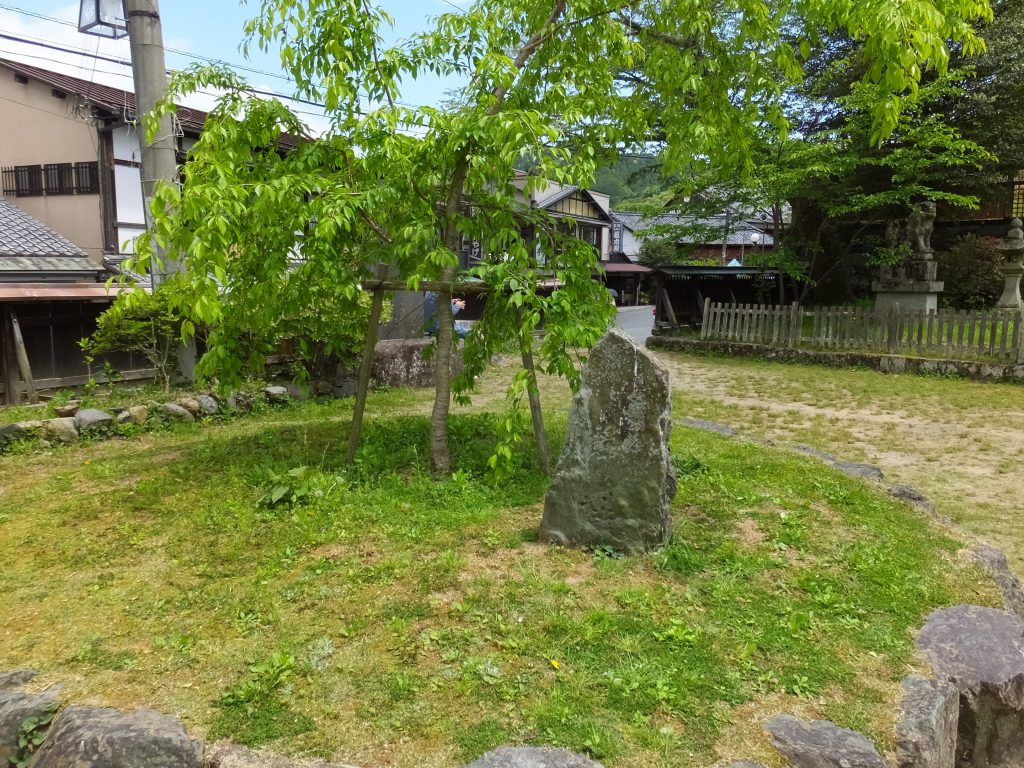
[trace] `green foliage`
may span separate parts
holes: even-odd
[[[943,281],[945,286],[940,298],[944,305],[955,309],[972,310],[989,309],[994,307],[1001,294],[1004,282],[1000,266],[1003,260],[1000,252],[995,249],[996,239],[973,236],[965,236],[956,241],[951,248],[937,254],[938,266],[938,279]]]
[[[263,0],[248,27],[246,49],[278,50],[282,65],[296,83],[296,96],[324,102],[330,119],[328,130],[313,141],[298,116],[278,101],[249,98],[248,86],[230,70],[205,66],[175,75],[163,112],[182,94],[209,87],[222,93],[185,165],[183,186],[164,185],[154,198],[155,231],[141,238],[130,269],[151,270],[155,240],[185,263],[192,295],[174,305],[186,314],[185,334],[201,323],[214,328],[198,373],[232,383],[258,356],[259,342],[280,317],[294,316],[320,289],[354,312],[361,283],[384,265],[414,289],[424,280],[458,278],[458,250],[463,242],[479,242],[484,258],[471,274],[492,286],[487,312],[465,343],[469,372],[453,385],[457,393],[467,392],[485,355],[505,340],[531,333],[543,315],[547,332],[537,351],[539,367],[578,382],[577,349],[593,343],[609,324],[613,309],[590,278],[598,254],[550,215],[529,205],[522,191],[540,191],[547,182],[592,187],[599,166],[616,163],[618,153],[660,143],[663,173],[687,178],[706,167],[746,179],[764,142],[788,132],[782,106],[786,87],[803,79],[802,59],[822,28],[842,27],[864,43],[871,138],[877,144],[896,128],[903,97],[915,95],[925,70],[944,71],[950,38],[969,54],[981,48],[969,22],[990,14],[985,0],[906,4],[890,0],[868,4],[854,0],[804,4],[791,13],[779,13],[765,0],[744,0],[717,11],[651,0],[627,6],[602,0],[558,0],[549,7],[529,0],[477,0],[463,12],[441,14],[429,29],[387,48],[382,41],[393,19],[373,4],[328,0]],[[447,109],[410,105],[397,100],[401,86],[428,72],[463,82]],[[448,386],[442,375],[437,395],[432,450],[436,460],[447,414]],[[440,355],[448,354],[447,307],[441,302]],[[559,286],[549,297],[538,294],[538,284],[553,278]],[[282,135],[310,138],[284,152]],[[528,159],[528,176],[517,184],[515,170]],[[806,38],[799,53],[790,41],[793,34]]]
[[[642,240],[639,256],[640,263],[646,266],[653,267],[678,264],[684,262],[685,258],[672,238],[662,238],[650,237]]]
[[[48,730],[59,708],[59,704],[55,702],[44,714],[29,717],[20,724],[17,735],[17,749],[9,756],[10,765],[14,768],[26,768],[35,752],[45,739]]]
[[[294,504],[300,501],[310,494],[313,490],[310,474],[310,468],[306,466],[299,466],[282,473],[272,473],[269,478],[270,489],[259,499],[260,503],[269,507]]]
[[[138,288],[129,295],[123,294],[98,318],[96,331],[79,343],[90,362],[102,354],[121,351],[142,354],[156,371],[165,391],[169,391],[172,378],[177,366],[176,355],[186,317],[178,306],[183,294],[179,284],[168,283],[151,293]],[[104,361],[104,371],[110,376],[110,365]]]

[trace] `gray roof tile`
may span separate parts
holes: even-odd
[[[103,271],[81,249],[9,201],[0,198],[0,272],[62,272]]]

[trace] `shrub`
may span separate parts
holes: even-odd
[[[943,306],[955,309],[972,310],[992,308],[1002,293],[1003,277],[999,267],[1002,262],[1001,254],[996,249],[997,239],[968,235],[959,239],[948,251],[939,253],[937,259],[939,264],[938,279],[945,283],[944,291],[940,296]]]

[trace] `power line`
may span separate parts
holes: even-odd
[[[283,80],[287,82],[295,82],[290,78],[281,74],[255,68],[221,59],[209,57],[174,48],[165,46],[165,51],[193,59],[229,66],[236,69]],[[78,28],[76,24],[55,17],[0,3],[0,9],[13,12],[69,27],[77,30]]]

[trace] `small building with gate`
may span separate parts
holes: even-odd
[[[796,287],[778,268],[745,266],[660,266],[653,270],[655,309],[655,327],[668,329],[689,326],[695,327],[701,324],[704,313],[705,301],[739,304],[783,304],[796,298]]]

